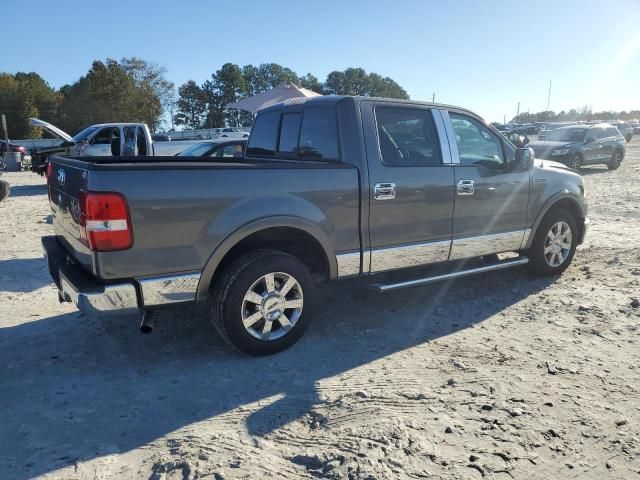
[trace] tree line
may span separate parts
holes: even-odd
[[[593,112],[590,106],[585,106],[579,109],[572,109],[568,111],[563,110],[558,113],[551,111],[544,111],[536,113],[523,112],[513,118],[510,123],[556,122],[573,121],[610,120],[627,120],[640,119],[640,110],[622,111],[609,111]]]
[[[172,117],[176,125],[182,125],[193,129],[214,127],[222,125],[235,126],[246,126],[252,124],[253,114],[228,108],[227,106],[241,98],[257,94],[285,83],[291,83],[321,94],[353,95],[374,96],[408,99],[408,94],[399,84],[389,77],[384,77],[376,73],[367,73],[363,68],[348,68],[343,71],[331,71],[323,83],[311,73],[301,76],[289,68],[273,63],[267,63],[256,66],[250,64],[241,67],[232,63],[226,63],[201,85],[190,79],[178,88],[177,111]]]
[[[243,97],[253,95],[288,82],[324,94],[361,95],[408,98],[406,91],[392,79],[375,73],[367,73],[363,68],[348,68],[343,71],[332,71],[322,83],[314,74],[299,75],[291,69],[274,63],[240,66],[227,62],[201,85],[192,80],[186,82],[176,90],[175,85],[165,77],[167,71],[162,67],[135,57],[118,59],[95,60],[87,73],[71,84],[55,89],[38,73],[0,73],[0,112],[6,115],[10,138],[38,138],[43,134],[41,130],[29,124],[29,117],[37,117],[54,124],[72,134],[91,124],[113,122],[145,122],[152,130],[172,128],[176,125],[191,128],[250,125],[253,119],[252,114],[231,109],[226,106]]]

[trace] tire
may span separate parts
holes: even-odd
[[[618,169],[622,162],[623,158],[623,154],[622,150],[619,150],[619,149],[614,151],[610,160],[608,161],[607,166],[609,170],[614,170]]]
[[[9,197],[10,193],[10,185],[7,181],[0,180],[0,201],[4,200],[5,198]]]
[[[573,169],[579,172],[581,168],[583,163],[583,158],[581,154],[577,152],[570,157],[569,164],[568,166]]]
[[[286,253],[275,250],[258,250],[246,254],[229,264],[213,283],[210,305],[212,320],[219,334],[230,344],[244,353],[257,356],[274,354],[291,346],[304,334],[312,319],[315,306],[315,285],[308,269],[299,259]],[[294,279],[284,296],[279,293],[289,285],[289,278]],[[267,283],[268,275],[273,275],[270,288]],[[251,301],[247,298],[260,300],[262,296],[261,303]]]
[[[531,272],[540,276],[556,275],[562,273],[570,264],[574,256],[579,235],[576,219],[566,210],[559,208],[553,208],[544,217],[537,230],[530,248],[527,253],[530,260],[528,265]],[[558,238],[557,233],[566,232],[565,227],[570,230],[570,239],[565,235]],[[558,242],[554,241],[550,236],[557,237]],[[560,244],[569,246],[561,248]],[[561,231],[557,229],[560,224]]]
[[[632,137],[632,135],[627,135],[625,138],[626,142],[629,143],[631,141]]]

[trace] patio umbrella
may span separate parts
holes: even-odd
[[[310,97],[321,96],[318,93],[295,85],[291,83],[284,83],[284,84],[253,96],[244,98],[227,106],[230,108],[247,111],[253,113],[270,106],[288,99],[302,97]]]

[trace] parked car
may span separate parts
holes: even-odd
[[[177,155],[178,156],[194,156],[205,157],[228,158],[240,158],[244,157],[244,150],[247,143],[247,139],[221,139],[217,140],[206,141],[193,145]]]
[[[152,139],[154,142],[165,141],[172,141],[172,138],[167,134],[152,134]]]
[[[219,128],[215,129],[214,136],[221,138],[248,138],[250,134],[241,128],[235,127],[225,127],[223,128]]]
[[[629,124],[630,123],[622,122],[612,122],[611,124],[617,128],[621,133],[624,137],[627,143],[630,142],[634,134],[634,127]]]
[[[72,136],[51,124],[42,120],[31,118],[29,123],[45,130],[62,141],[59,146],[39,150],[34,153],[32,161],[32,170],[43,174],[47,167],[48,157],[55,154],[61,154],[73,156],[161,156],[176,155],[198,141],[154,141],[147,125],[142,123],[118,123],[98,124],[87,127],[72,137]]]
[[[543,141],[532,142],[528,145],[534,150],[535,158],[547,159],[562,163],[578,171],[583,165],[606,164],[611,171],[619,167],[624,157],[626,147],[624,138],[618,129],[608,124],[598,124],[596,125],[581,125],[562,127],[555,130]]]
[[[27,149],[23,146],[9,142],[9,151],[13,153],[20,153],[20,162],[22,166],[31,165],[32,157]],[[0,154],[1,154],[7,151],[7,142],[3,140],[0,140]]]
[[[569,265],[588,228],[587,208],[582,177],[560,163],[535,161],[530,148],[517,149],[478,115],[464,109],[403,100],[337,96],[326,96],[281,103],[258,112],[243,160],[175,162],[174,158],[54,157],[47,178],[55,235],[42,238],[47,260],[62,301],[73,302],[87,315],[142,312],[141,328],[150,329],[149,313],[158,308],[198,301],[209,301],[211,319],[223,338],[239,349],[255,356],[277,352],[296,342],[309,325],[315,309],[323,306],[316,301],[316,281],[360,277],[369,287],[381,292],[526,264],[538,275],[557,275]],[[506,258],[497,257],[501,252],[517,252]],[[403,278],[386,275],[399,270]]]

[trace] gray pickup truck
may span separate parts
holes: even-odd
[[[474,113],[452,106],[386,99],[331,96],[284,102],[259,112],[243,158],[179,160],[174,157],[54,157],[46,174],[55,235],[43,238],[44,249],[61,301],[73,301],[86,314],[142,314],[141,328],[150,328],[149,311],[190,302],[209,301],[212,321],[224,338],[239,349],[253,355],[271,354],[290,346],[306,331],[315,307],[316,282],[360,276],[371,288],[384,291],[526,264],[537,274],[559,274],[569,265],[588,225],[583,178],[560,163],[536,160],[529,148],[516,149],[505,137]]]

